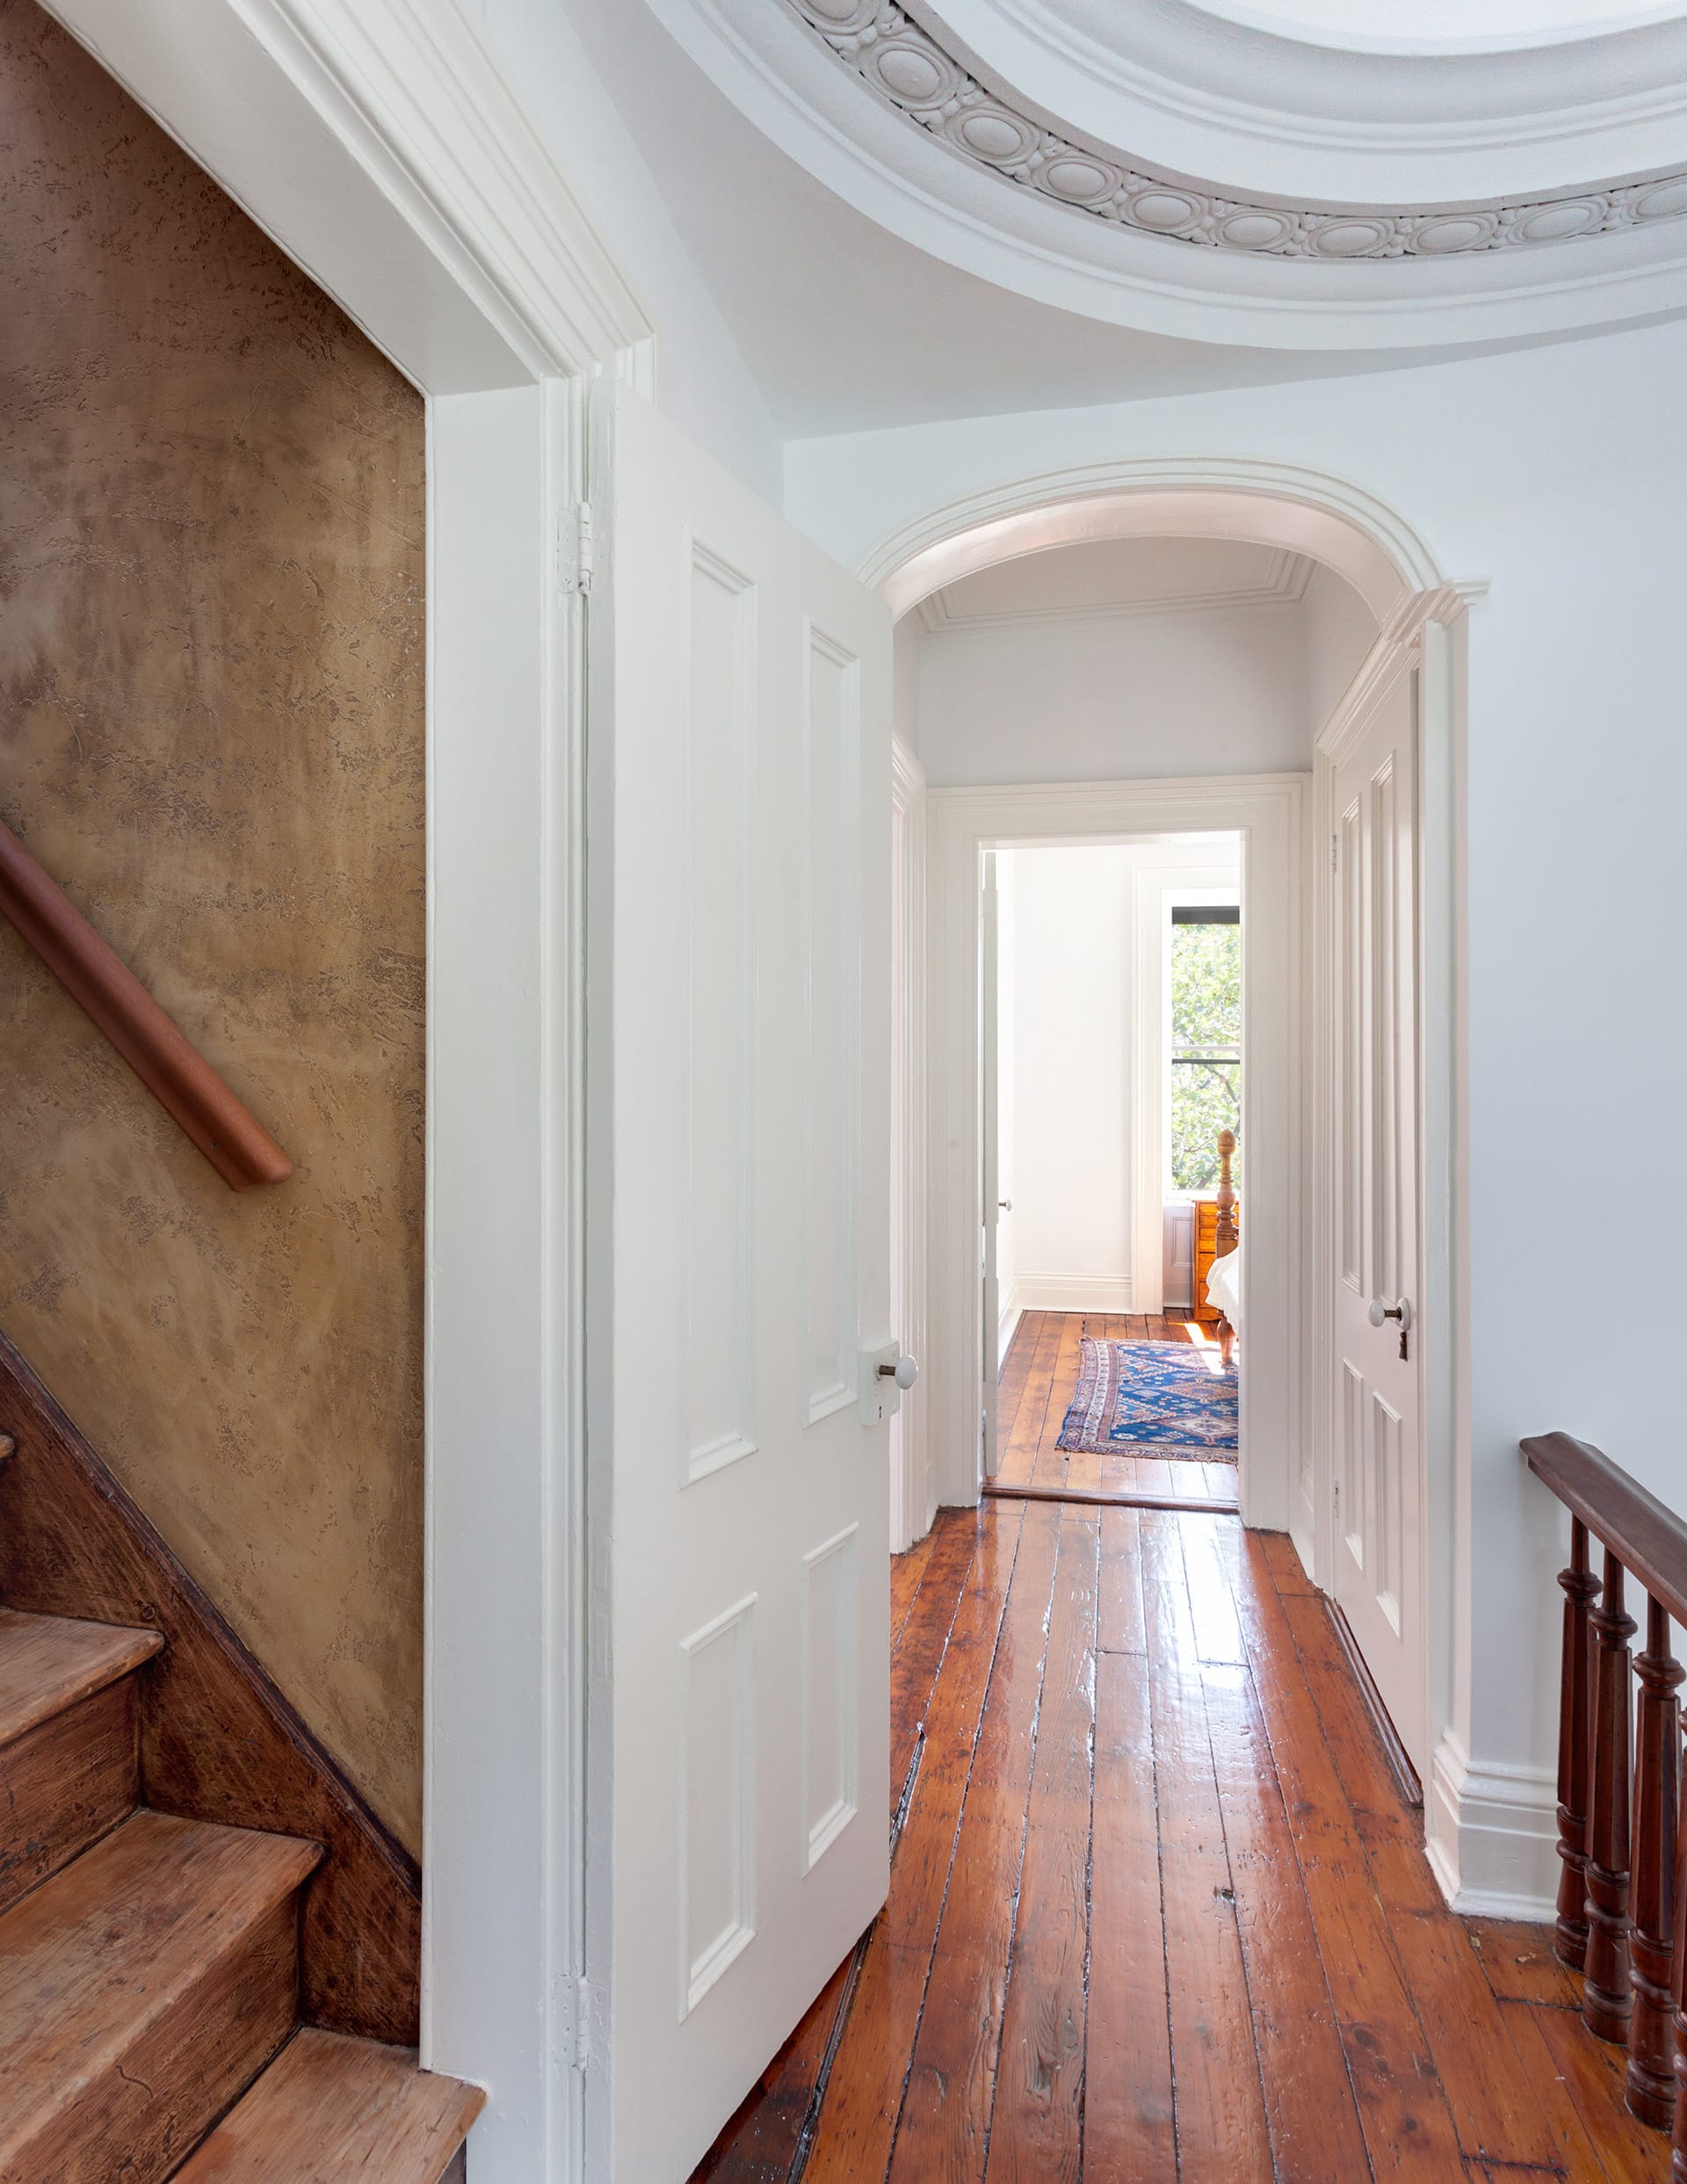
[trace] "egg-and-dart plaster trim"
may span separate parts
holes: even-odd
[[[1416,257],[1436,259],[1545,245],[1641,227],[1687,215],[1687,169],[1674,169],[1550,196],[1421,208],[1293,205],[1261,197],[1241,199],[1180,176],[1155,173],[1050,128],[973,75],[893,0],[784,0],[784,4],[878,96],[974,166],[1090,217],[1185,244],[1260,257],[1336,263]]]

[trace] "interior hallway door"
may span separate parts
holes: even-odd
[[[627,388],[604,385],[596,396],[591,470],[598,552],[589,606],[588,1368],[590,1549],[587,1960],[593,2013],[587,2095],[588,2169],[603,2184],[681,2184],[886,1898],[888,1862],[887,1426],[899,1352],[888,1324],[890,624],[884,605]]]
[[[1387,692],[1339,758],[1334,777],[1333,988],[1336,1094],[1334,1391],[1336,1595],[1419,1778],[1427,1778],[1427,1701],[1423,1594],[1426,1517],[1416,1326],[1420,1255],[1416,932],[1416,777],[1418,676],[1412,672]]]

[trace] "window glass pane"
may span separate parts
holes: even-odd
[[[1214,1188],[1219,1178],[1218,1135],[1226,1127],[1237,1136],[1239,1150],[1232,1172],[1241,1184],[1241,930],[1234,923],[1177,923],[1171,932],[1170,1167],[1173,1187],[1187,1191]]]

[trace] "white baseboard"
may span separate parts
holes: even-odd
[[[999,1317],[997,1356],[998,1367],[1004,1360],[1025,1308],[1020,1295],[1018,1281],[1015,1279],[1003,1285]]]
[[[1546,1923],[1555,1916],[1559,1869],[1555,1776],[1548,1770],[1499,1762],[1479,1767],[1451,1731],[1444,1736],[1434,1754],[1428,1797],[1427,1854],[1447,1903],[1456,1912]]]
[[[1124,1313],[1131,1311],[1131,1277],[1057,1273],[1023,1273],[1017,1277],[1015,1289],[1018,1310]]]

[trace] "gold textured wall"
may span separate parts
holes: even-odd
[[[424,408],[416,393],[33,0],[0,2],[0,812],[290,1153],[296,1174],[279,1188],[232,1194],[5,925],[0,923],[0,1323],[304,1716],[412,1849],[420,1835],[424,1026]]]

